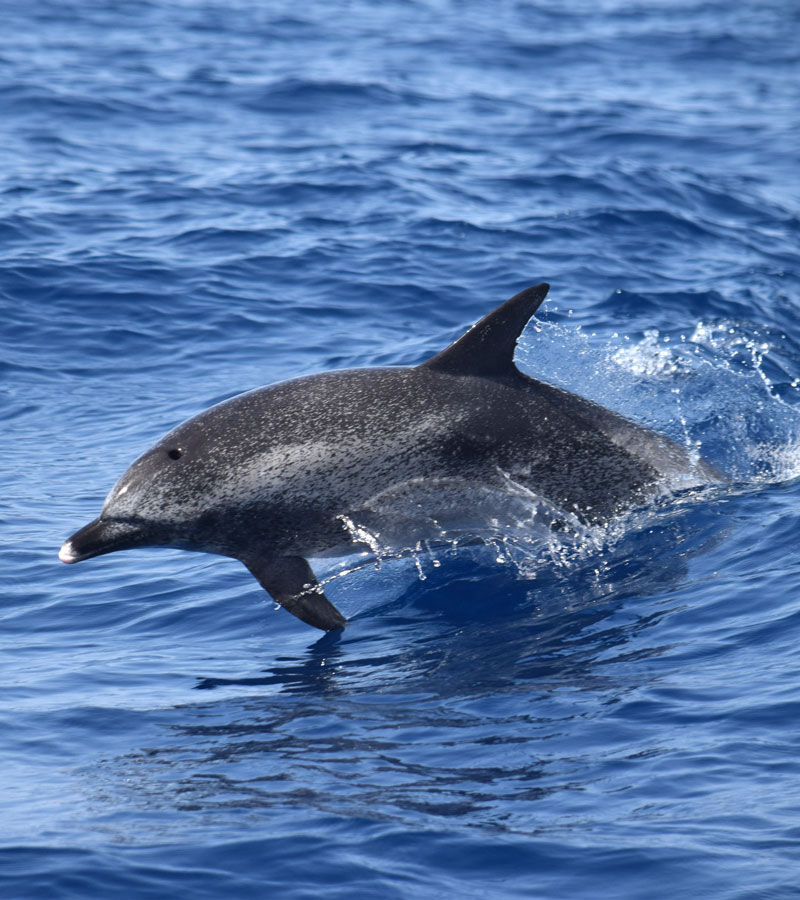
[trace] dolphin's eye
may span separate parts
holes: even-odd
[[[171,459],[176,460],[182,457],[182,450],[178,448],[175,448],[168,451],[168,455]]]

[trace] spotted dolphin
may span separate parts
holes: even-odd
[[[307,559],[364,548],[356,524],[380,505],[380,497],[411,492],[435,521],[448,485],[475,486],[503,492],[512,484],[525,488],[586,523],[600,523],[643,501],[659,482],[677,476],[692,484],[715,479],[717,472],[673,441],[581,397],[524,375],[512,361],[518,336],[548,294],[547,283],[521,291],[478,322],[449,347],[418,366],[343,370],[308,376],[249,391],[212,407],[175,428],[131,464],[109,493],[99,516],[64,542],[58,557],[67,564],[119,550],[158,545],[224,555],[240,560],[278,604],[308,624],[327,631],[345,626],[345,618],[323,593]]]

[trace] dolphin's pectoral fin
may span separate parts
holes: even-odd
[[[278,603],[288,611],[306,623],[325,631],[344,628],[346,620],[336,607],[325,597],[309,564],[303,557],[295,556],[288,557],[247,559],[243,561],[248,569],[273,598]]]

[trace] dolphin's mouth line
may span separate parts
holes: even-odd
[[[129,521],[98,518],[89,523],[70,537],[61,547],[58,556],[63,563],[72,564],[112,552],[142,546],[145,542],[143,538],[145,534],[142,524]]]
[[[68,564],[73,564],[87,560],[113,551],[118,548],[111,546],[107,548],[102,548],[82,553],[75,550],[70,539],[65,542],[59,550],[58,557],[61,562]]]

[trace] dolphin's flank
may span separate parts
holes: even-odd
[[[526,376],[512,361],[517,338],[547,295],[549,285],[540,284],[520,292],[478,322],[453,344],[420,366],[347,370],[305,377],[250,391],[217,405],[178,426],[134,462],[110,491],[99,517],[75,533],[60,549],[59,558],[67,564],[134,547],[165,546],[237,557],[279,604],[308,624],[327,631],[345,626],[345,619],[323,593],[306,558],[364,549],[346,523],[386,518],[386,496],[401,497],[412,484],[430,522],[437,519],[443,484],[504,490],[509,478],[590,523],[600,523],[641,501],[659,480],[679,475],[699,483],[716,478],[716,472],[672,441],[589,401]],[[392,514],[394,530],[404,531],[406,517]]]

